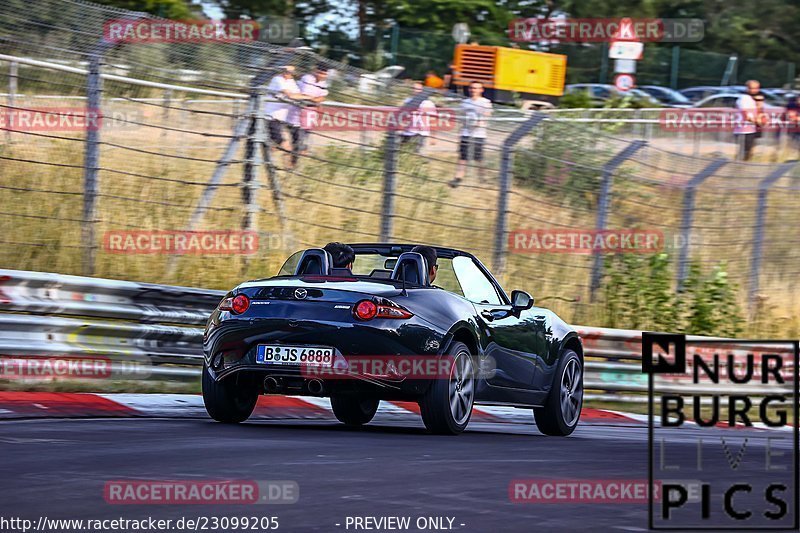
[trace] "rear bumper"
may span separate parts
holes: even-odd
[[[217,381],[239,372],[255,373],[263,379],[270,377],[280,378],[288,383],[299,383],[317,380],[324,384],[324,395],[352,392],[361,394],[370,393],[388,399],[419,395],[425,392],[431,380],[412,379],[384,374],[373,374],[350,371],[346,362],[349,357],[384,357],[409,356],[438,359],[449,341],[445,331],[436,330],[427,323],[413,318],[401,321],[387,319],[371,321],[367,323],[347,323],[289,320],[284,319],[226,320],[207,331],[204,343],[204,357],[210,375]],[[267,365],[255,362],[258,344],[301,345],[333,347],[336,353],[336,373],[317,373],[295,367]]]

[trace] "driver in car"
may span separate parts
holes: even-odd
[[[412,248],[411,252],[417,252],[425,258],[428,269],[428,282],[432,285],[436,277],[438,269],[437,258],[437,252],[433,247],[421,245],[419,245]]]

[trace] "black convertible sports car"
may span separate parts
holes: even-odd
[[[203,398],[209,415],[217,421],[233,423],[247,420],[261,394],[330,396],[334,416],[346,424],[361,425],[373,419],[381,400],[418,402],[424,423],[433,433],[458,434],[469,424],[473,403],[531,408],[540,432],[550,435],[570,435],[579,421],[583,392],[583,348],[577,333],[548,309],[533,307],[533,297],[522,291],[513,291],[510,298],[480,261],[467,252],[438,247],[436,286],[429,283],[429,264],[407,244],[353,244],[356,255],[352,270],[332,267],[332,258],[324,249],[308,249],[290,256],[277,276],[243,283],[228,293],[210,317],[204,336]]]

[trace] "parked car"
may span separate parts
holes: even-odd
[[[699,101],[694,103],[692,107],[699,108],[736,108],[736,103],[743,93],[727,92],[729,93],[723,93],[711,95]],[[785,101],[771,96],[765,93],[765,104],[768,109],[778,109],[785,106]]]
[[[662,106],[661,102],[646,92],[636,88],[630,90],[626,92],[622,92],[612,85],[608,84],[587,83],[585,84],[570,84],[565,87],[565,93],[572,94],[576,94],[582,92],[588,92],[591,99],[594,105],[602,106],[608,100],[612,98],[632,98],[640,103],[643,107],[658,107]]]
[[[690,107],[692,103],[689,99],[678,91],[677,90],[666,87],[654,85],[645,85],[636,87],[640,90],[650,95],[664,105],[672,107]]]
[[[693,104],[710,96],[718,94],[737,92],[729,87],[711,86],[700,86],[696,87],[691,87],[679,90],[679,92]]]

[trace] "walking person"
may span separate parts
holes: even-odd
[[[400,134],[401,146],[409,145],[414,153],[419,153],[424,148],[426,141],[430,136],[430,132],[431,128],[430,123],[431,119],[436,116],[437,112],[436,106],[429,98],[425,98],[411,114],[411,122]],[[424,85],[420,82],[415,82],[413,86],[413,96],[405,100],[402,107],[404,109],[408,107],[413,99],[424,91]],[[436,142],[432,138],[431,145]]]
[[[491,101],[483,96],[484,88],[481,82],[473,81],[469,86],[470,97],[462,102],[460,108],[463,118],[459,146],[459,158],[455,178],[448,184],[452,187],[457,187],[463,180],[466,170],[467,163],[470,159],[476,163],[480,180],[484,181],[483,151],[487,135],[488,120],[492,112],[492,106]]]
[[[752,158],[752,154],[757,137],[760,135],[760,117],[763,106],[764,97],[760,90],[760,83],[755,80],[749,80],[746,84],[746,92],[739,97],[736,103],[736,108],[739,114],[734,131],[734,135],[738,148],[738,159],[744,161],[748,161]],[[760,99],[761,105],[756,101]]]

